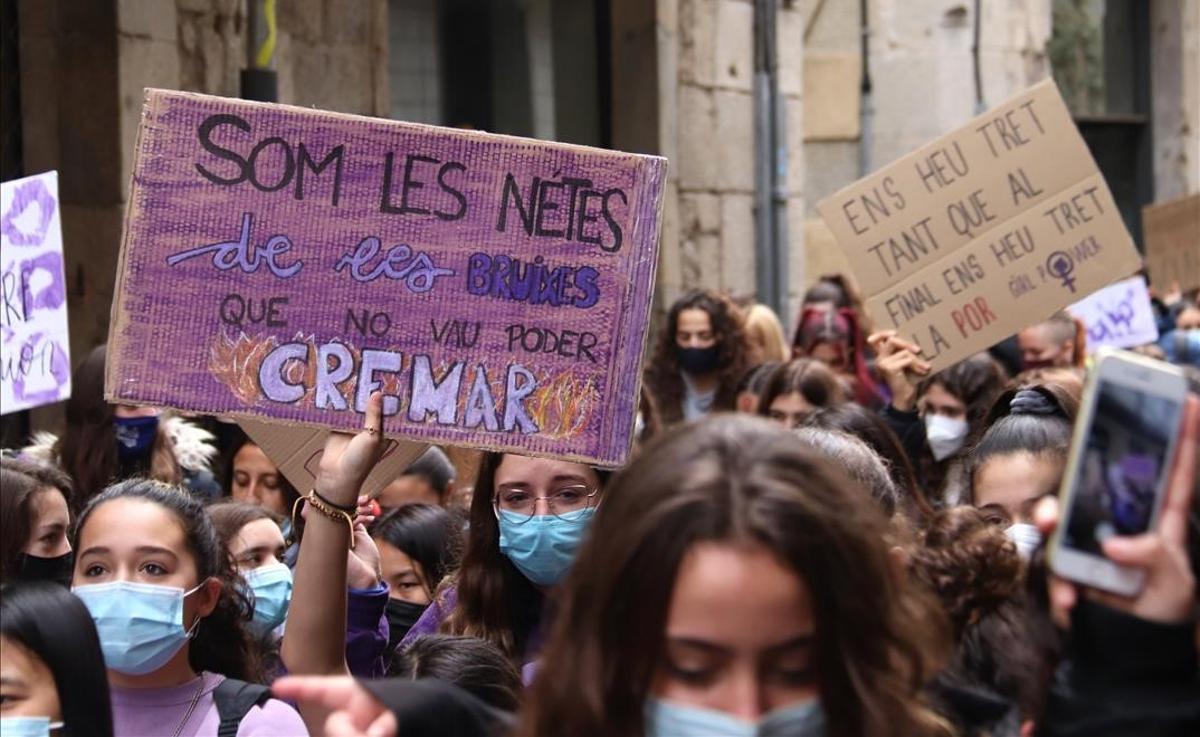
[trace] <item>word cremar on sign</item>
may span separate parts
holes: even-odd
[[[384,393],[385,432],[401,439],[562,458],[606,466],[622,465],[631,445],[655,271],[666,161],[657,157],[170,91],[147,90],[126,219],[110,339],[106,394],[112,402],[170,406],[189,411],[357,431],[372,391]]]
[[[819,203],[817,207],[853,266],[876,329],[893,329],[919,344],[935,370],[940,370],[999,341],[1139,269],[1141,261],[1109,191],[1053,82],[1047,80]]]
[[[66,286],[56,171],[0,183],[0,415],[68,399],[71,387]]]

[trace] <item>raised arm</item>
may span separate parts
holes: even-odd
[[[382,398],[377,392],[369,399],[363,431],[354,436],[332,432],[326,441],[313,496],[307,497],[310,507],[295,569],[292,601],[281,651],[282,661],[290,673],[309,675],[348,675],[345,653],[347,602],[347,565],[360,487],[380,457],[383,446],[382,431]],[[327,712],[302,706],[301,712],[311,732],[322,733]]]

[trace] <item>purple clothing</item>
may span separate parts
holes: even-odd
[[[381,582],[375,589],[362,589],[348,588],[347,605],[346,661],[352,675],[363,678],[376,678],[385,675],[388,659],[387,646],[389,635],[389,627],[386,615],[389,588],[385,582]],[[293,544],[284,552],[284,563],[294,569],[299,553],[299,544]],[[276,677],[286,673],[280,665]]]
[[[379,678],[386,674],[388,659],[387,647],[389,636],[389,626],[386,614],[389,590],[385,582],[373,589],[348,589],[347,608],[346,661],[352,675],[361,678]]]
[[[447,619],[457,604],[457,586],[448,586],[445,591],[436,597],[434,599],[398,644],[397,649],[401,650],[418,637],[437,633],[443,621]]]
[[[527,687],[532,685],[540,669],[540,659],[524,664],[521,671],[522,684]]]
[[[448,586],[444,592],[436,597],[397,646],[398,651],[402,650],[412,641],[421,636],[437,634],[443,621],[447,618],[457,605],[457,586]],[[549,616],[544,616],[528,637],[522,657],[522,673],[524,684],[529,686],[537,672],[537,662],[545,641],[545,635],[550,625]]]
[[[149,737],[174,734],[199,688],[202,695],[181,733],[181,737],[215,737],[219,723],[219,716],[212,692],[226,677],[205,671],[200,677],[181,686],[151,689],[135,689],[110,686],[114,737]],[[294,709],[281,701],[271,698],[261,707],[253,707],[242,720],[237,733],[239,737],[300,737],[308,734],[302,719]]]
[[[388,659],[387,645],[389,636],[389,625],[385,615],[389,589],[383,582],[375,589],[348,589],[347,602],[347,627],[345,643],[346,662],[351,674],[360,678],[380,678],[386,674]],[[266,683],[271,683],[289,673],[279,657],[278,644],[270,654],[265,665]],[[283,631],[286,638],[286,623]]]

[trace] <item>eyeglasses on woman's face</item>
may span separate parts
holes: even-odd
[[[546,496],[540,496],[523,487],[502,488],[494,495],[493,506],[498,518],[503,511],[519,518],[517,523],[523,523],[537,515],[538,501],[545,500],[548,513],[568,521],[577,521],[584,511],[598,505],[599,489],[584,484],[572,483],[554,487]]]

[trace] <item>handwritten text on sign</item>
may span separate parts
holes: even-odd
[[[71,389],[66,294],[56,171],[0,184],[0,316],[0,415],[69,398]]]
[[[579,459],[606,465],[621,464],[629,450],[654,271],[665,161],[659,158],[151,89],[147,94],[121,261],[107,389],[113,399],[348,429],[358,427],[370,393],[382,390],[387,431],[410,439]]]
[[[857,279],[868,296],[866,306],[878,328],[893,328],[920,344],[936,370],[943,368],[1004,338],[1105,285],[1138,269],[1141,263],[1110,194],[1052,81],[1046,81],[818,204],[818,209],[856,269]]]
[[[1089,355],[1106,346],[1122,348],[1134,347],[1156,342],[1159,337],[1156,318],[1145,279],[1139,276],[1115,283],[1092,294],[1068,308],[1071,314],[1083,321],[1087,329],[1087,348]]]

